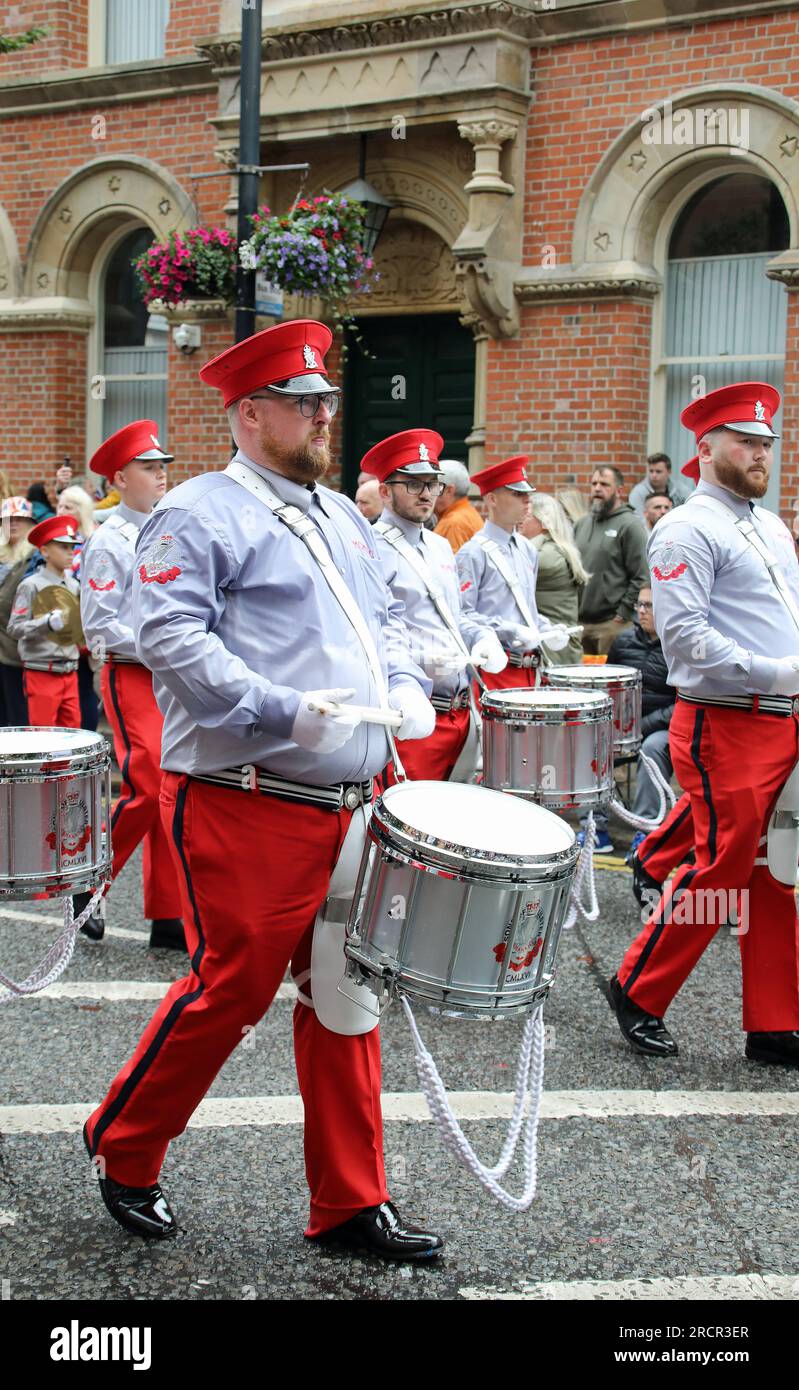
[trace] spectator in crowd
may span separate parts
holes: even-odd
[[[646,500],[643,511],[644,519],[648,531],[651,531],[660,517],[673,508],[673,503],[670,497],[665,494],[652,493]]]
[[[55,491],[58,496],[72,483],[73,473],[69,457],[65,455],[62,465],[56,470],[55,479]]]
[[[538,553],[538,562],[535,594],[538,611],[553,622],[572,626],[578,624],[579,592],[589,578],[574,542],[571,524],[563,509],[554,497],[548,494],[536,492],[530,496],[530,513],[519,529],[523,535],[533,543]],[[546,650],[547,659],[553,664],[572,664],[581,661],[582,647],[578,637],[572,637],[566,647],[557,652]]]
[[[13,496],[3,500],[0,509],[0,726],[23,726],[28,724],[27,706],[24,694],[22,663],[18,653],[17,641],[8,634],[8,624],[15,595],[20,584],[36,567],[38,555],[27,539],[34,522],[32,505],[26,498]]]
[[[55,484],[42,480],[34,483],[29,487],[26,495],[28,501],[32,504],[33,514],[35,524],[55,514],[56,499]]]
[[[560,489],[555,495],[555,499],[563,509],[573,528],[579,519],[588,513],[589,507],[583,494],[576,486]]]
[[[434,515],[436,519],[435,533],[445,537],[455,554],[483,525],[483,519],[469,499],[470,477],[466,466],[460,461],[441,459],[439,465],[444,477],[445,487],[436,502]]]
[[[383,504],[380,494],[380,483],[375,477],[367,476],[364,482],[359,485],[355,495],[355,502],[362,515],[372,524],[379,519],[383,509]]]
[[[575,540],[584,568],[591,576],[581,592],[579,615],[584,628],[582,643],[586,654],[606,654],[621,630],[630,625],[640,589],[650,581],[646,552],[647,533],[631,507],[623,499],[624,478],[615,466],[601,466],[594,470],[591,479],[591,511],[576,523]]]
[[[647,476],[632,488],[629,499],[630,504],[642,520],[644,519],[644,505],[647,499],[653,495],[661,495],[669,497],[673,506],[683,503],[694,489],[687,479],[671,479],[672,466],[671,459],[664,453],[653,453],[647,457]]]
[[[639,592],[633,625],[615,639],[608,654],[608,662],[634,668],[642,672],[642,693],[641,752],[654,762],[668,783],[672,775],[672,764],[669,751],[669,726],[675,705],[676,691],[668,682],[668,671],[660,641],[655,630],[651,588],[644,586]],[[636,780],[636,789],[632,810],[635,816],[654,820],[660,809],[660,798],[656,786],[639,757]],[[612,853],[613,847],[609,836],[607,814],[595,811],[596,839],[594,854]],[[633,838],[630,856],[634,854],[647,832],[639,831]],[[582,841],[583,831],[578,838]]]
[[[57,515],[70,515],[77,520],[79,529],[76,537],[72,565],[72,574],[81,581],[80,571],[82,550],[94,532],[99,528],[94,519],[94,502],[88,492],[78,485],[69,485],[60,493],[57,505]],[[102,663],[100,657],[95,657],[85,648],[81,648],[78,666],[78,682],[81,713],[81,727],[96,732],[99,716],[99,702],[94,686],[94,672]]]

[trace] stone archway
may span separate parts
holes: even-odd
[[[22,275],[21,264],[16,236],[12,225],[4,209],[0,206],[0,298],[15,298],[20,292]]]

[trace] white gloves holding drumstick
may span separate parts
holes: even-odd
[[[311,752],[331,753],[343,746],[351,737],[361,721],[391,723],[399,739],[416,739],[430,736],[435,726],[435,710],[419,687],[407,683],[396,686],[388,695],[390,710],[398,713],[390,722],[381,711],[346,706],[355,693],[354,689],[335,688],[303,692],[290,737],[299,746]]]

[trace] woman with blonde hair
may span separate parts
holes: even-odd
[[[579,590],[589,577],[573,539],[571,524],[559,502],[549,494],[537,492],[530,496],[530,515],[520,528],[523,535],[532,542],[538,552],[538,567],[536,583],[536,603],[539,611],[554,622],[562,622],[569,626],[578,624]],[[582,647],[578,637],[572,637],[568,645],[559,652],[546,652],[551,664],[573,664],[582,660]]]
[[[580,517],[587,514],[589,510],[588,502],[582,492],[576,486],[560,489],[555,495],[555,500],[564,511],[569,522],[574,525]]]

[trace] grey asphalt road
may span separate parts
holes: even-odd
[[[602,918],[579,926],[563,941],[555,990],[547,1006],[546,1092],[571,1096],[565,1117],[541,1120],[538,1192],[530,1211],[518,1216],[497,1205],[443,1145],[430,1121],[388,1119],[385,1150],[393,1195],[403,1215],[418,1217],[445,1236],[446,1256],[430,1267],[395,1267],[316,1249],[302,1240],[307,1208],[300,1124],[293,1122],[230,1123],[191,1128],[170,1147],[161,1179],[182,1225],[178,1241],[155,1247],[126,1236],[106,1215],[83,1150],[79,1125],[132,1050],[156,1003],[153,999],[109,998],[111,981],[156,985],[184,974],[185,957],[148,948],[137,855],[122,873],[109,900],[109,923],[125,932],[94,945],[81,938],[63,982],[74,990],[0,1008],[0,1284],[3,1299],[280,1300],[474,1300],[502,1297],[619,1297],[665,1287],[667,1297],[795,1298],[799,1294],[795,1114],[773,1113],[799,1097],[799,1074],[744,1061],[738,944],[729,931],[721,930],[668,1016],[681,1048],[679,1058],[658,1062],[634,1055],[622,1040],[605,998],[606,984],[639,922],[622,860],[597,872]],[[510,1092],[521,1030],[519,1023],[449,1021],[420,1012],[420,1025],[448,1086],[454,1091]],[[209,1095],[216,1099],[296,1096],[289,999],[280,999],[221,1071]],[[20,979],[58,929],[42,922],[57,905],[5,904],[0,919],[0,966]],[[383,1024],[384,1091],[397,1094],[419,1092],[407,1024],[396,1006]],[[480,1155],[494,1163],[508,1121],[489,1117],[463,1126]],[[732,1114],[690,1114],[692,1100],[722,1095]],[[42,1133],[46,1106],[74,1106],[62,1128]],[[642,1114],[619,1113],[618,1094],[644,1093]],[[514,1191],[520,1179],[517,1167],[507,1179]],[[621,847],[630,835],[614,831]]]

